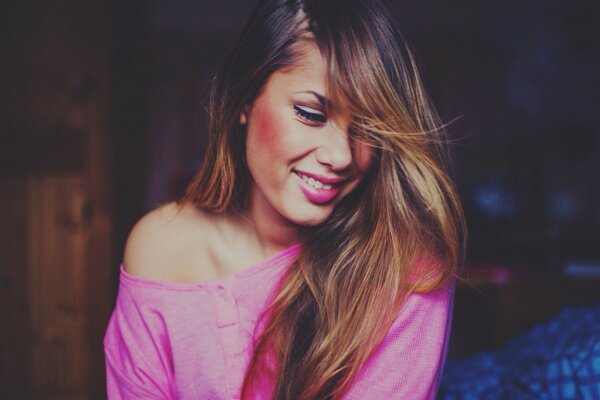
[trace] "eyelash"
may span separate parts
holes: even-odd
[[[304,119],[309,121],[313,123],[324,123],[327,121],[327,117],[323,114],[317,113],[312,113],[307,111],[299,106],[295,105],[293,107],[297,115]]]

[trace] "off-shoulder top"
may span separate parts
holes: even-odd
[[[286,268],[291,264],[299,248],[298,243],[262,263],[232,274],[223,279],[196,283],[174,283],[151,280],[130,275],[121,267],[118,297],[104,336],[107,389],[108,399],[177,399],[188,400],[211,399],[238,399],[246,368],[252,354],[253,339],[258,333],[255,328],[258,318],[265,308]],[[438,291],[425,294],[416,293],[408,297],[383,340],[362,368],[344,399],[382,399],[434,399],[444,363],[449,336],[453,291],[453,285],[449,285]],[[266,394],[259,399],[268,399]]]

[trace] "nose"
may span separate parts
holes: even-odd
[[[334,124],[328,124],[328,126],[324,128],[327,131],[322,135],[323,140],[320,144],[315,153],[318,162],[326,165],[336,171],[341,171],[346,169],[351,165],[353,156],[349,137],[347,132],[348,128],[342,128]]]

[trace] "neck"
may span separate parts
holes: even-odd
[[[299,226],[286,219],[270,206],[261,201],[255,201],[253,199],[252,203],[245,214],[241,217],[242,223],[245,227],[246,232],[251,236],[251,240],[255,242],[258,247],[259,251],[265,255],[271,255],[279,252],[291,246],[299,241]]]

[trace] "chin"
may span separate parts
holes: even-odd
[[[327,210],[308,210],[303,213],[293,212],[295,213],[289,213],[286,217],[289,221],[297,225],[306,226],[316,226],[321,224],[326,221],[331,213],[331,208],[330,210],[328,206]]]

